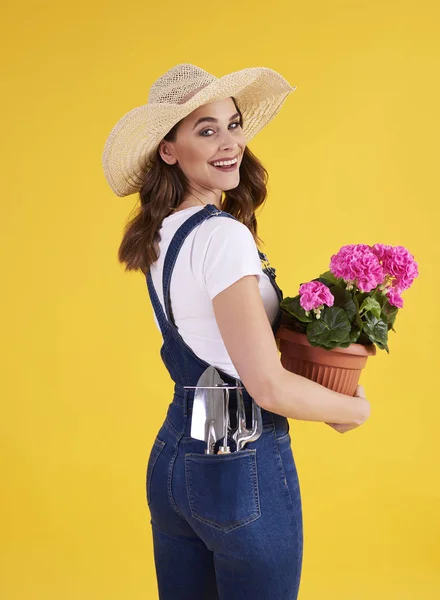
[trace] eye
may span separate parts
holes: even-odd
[[[211,137],[209,136],[202,135],[208,131],[213,131],[213,129],[211,127],[200,132],[200,135],[204,137]],[[230,126],[234,125],[239,127],[233,127],[233,129],[238,129],[236,128],[241,127],[241,123],[238,121],[236,122],[232,122],[231,121]]]

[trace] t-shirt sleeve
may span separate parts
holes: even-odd
[[[257,247],[252,234],[248,227],[239,221],[226,217],[213,217],[201,224],[206,226],[204,230],[204,251],[202,255],[201,273],[202,285],[207,292],[211,300],[219,293],[246,275],[256,275],[259,282],[262,271]]]

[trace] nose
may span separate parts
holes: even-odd
[[[239,147],[237,142],[236,135],[235,136],[233,132],[228,131],[223,133],[220,139],[219,145],[219,149],[223,151],[226,150],[232,149],[233,150],[238,150]]]

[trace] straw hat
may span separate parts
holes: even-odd
[[[113,128],[105,144],[102,161],[105,176],[110,186],[117,196],[124,197],[141,189],[145,175],[151,167],[151,160],[161,141],[174,125],[201,105],[233,96],[236,100],[243,117],[243,132],[247,143],[271,120],[275,117],[288,95],[295,90],[280,74],[271,69],[263,67],[246,68],[219,78],[196,66],[188,63],[183,63],[175,66],[166,72],[153,83],[150,90],[147,104],[136,107],[124,115]]]

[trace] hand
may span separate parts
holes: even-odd
[[[371,410],[369,401],[366,399],[364,390],[363,386],[359,385],[358,384],[354,397],[362,398],[365,402],[365,406],[364,415],[362,419],[358,421],[350,423],[325,423],[340,433],[344,433],[353,429],[354,429],[362,424],[367,420],[370,415]]]

